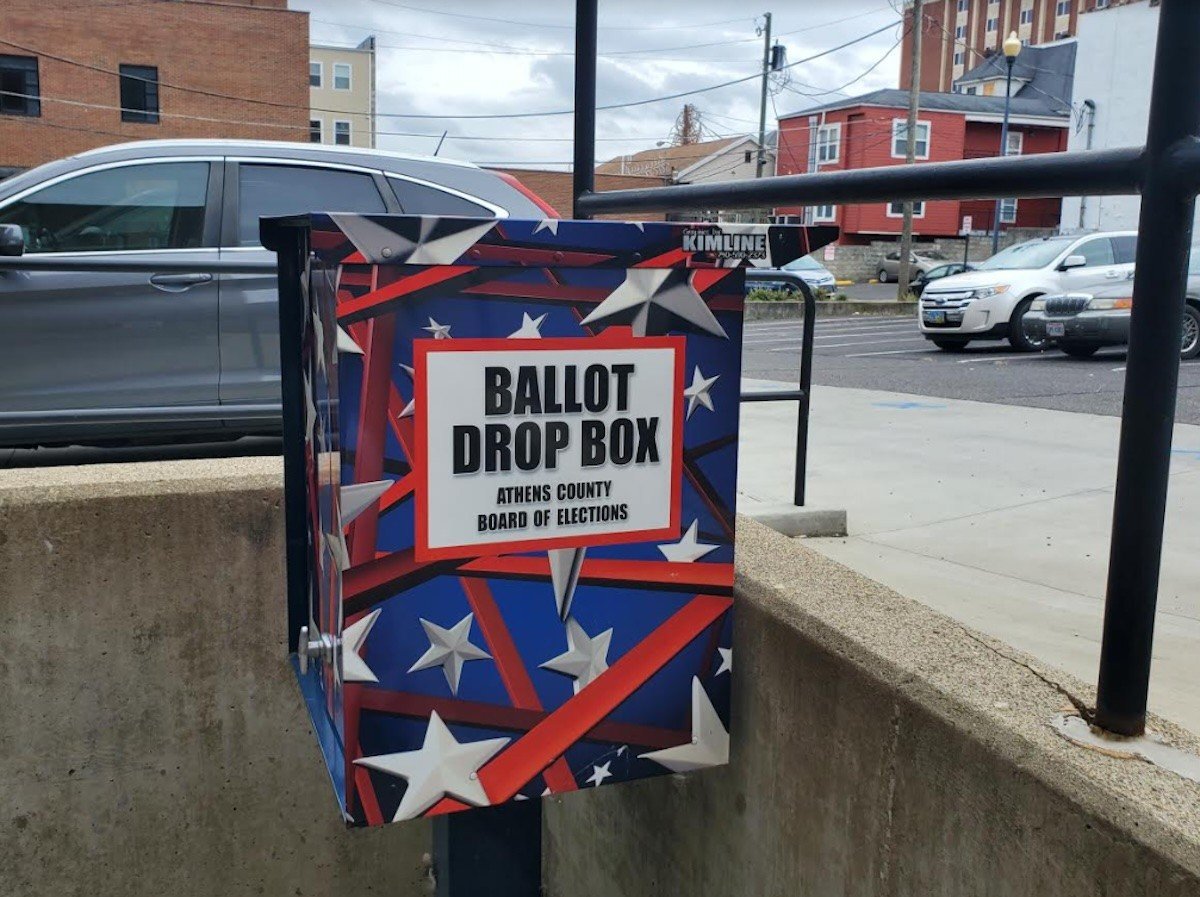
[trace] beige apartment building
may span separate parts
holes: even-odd
[[[310,109],[310,141],[314,143],[334,144],[370,148],[375,146],[376,68],[376,40],[372,35],[354,47],[312,44],[310,48],[309,65]]]

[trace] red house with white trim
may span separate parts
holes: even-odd
[[[779,118],[777,174],[798,174],[905,164],[908,92],[885,89]],[[916,146],[917,162],[938,162],[1000,155],[1004,97],[975,93],[921,93]],[[1011,100],[1009,154],[1065,151],[1071,118],[1069,101],[1029,93],[1028,86]],[[901,203],[777,208],[775,214],[808,223],[835,223],[842,229],[841,244],[862,244],[900,234],[902,221]],[[925,239],[957,235],[968,216],[973,231],[991,231],[996,203],[952,201],[916,203],[913,234]],[[1001,228],[1053,228],[1059,224],[1061,199],[1009,199],[1002,203]]]

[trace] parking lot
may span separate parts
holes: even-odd
[[[1023,353],[1013,351],[1006,342],[989,341],[970,344],[962,353],[947,353],[935,348],[920,335],[913,317],[858,316],[846,318],[818,318],[816,329],[813,375],[815,384],[849,387],[1117,416],[1121,411],[1126,357],[1124,350],[1108,349],[1087,360],[1069,358],[1059,352]],[[803,323],[799,320],[751,322],[746,326],[744,372],[747,377],[781,381],[797,379]],[[1177,422],[1200,423],[1200,361],[1184,362],[1180,369]]]

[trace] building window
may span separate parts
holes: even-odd
[[[310,61],[309,66],[309,79],[310,87],[319,88],[323,87],[323,64],[319,61]]]
[[[1007,135],[1007,143],[1005,151],[1005,155],[1021,155],[1023,146],[1023,133],[1011,131]]]
[[[351,66],[347,63],[335,63],[333,66],[333,88],[336,90],[347,91],[351,90]]]
[[[1032,24],[1034,17],[1034,11],[1031,9],[1022,9],[1020,15],[1020,25]]]
[[[972,86],[966,88],[964,92],[969,95],[975,95],[977,92],[977,86]]]
[[[955,36],[956,40],[961,40],[965,38],[966,34],[966,25],[958,25],[955,30]]]
[[[969,0],[958,0],[957,5],[957,12],[964,12],[968,10]]]
[[[836,206],[832,205],[819,205],[812,207],[812,220],[815,222],[832,222],[836,221]]]
[[[310,119],[310,123],[309,138],[311,143],[323,143],[323,123],[321,119]]]
[[[337,145],[351,145],[351,122],[347,120],[334,121],[334,143]]]
[[[955,52],[953,59],[954,59],[954,65],[958,66],[964,63],[965,56],[964,52]]]
[[[0,115],[41,116],[38,62],[35,57],[0,55]]]
[[[989,17],[986,21],[986,32],[994,32],[998,30],[998,17]]]
[[[158,71],[156,67],[131,65],[119,65],[121,118],[123,122],[146,123],[159,123],[159,94]]]
[[[836,163],[839,157],[840,135],[840,124],[832,124],[820,127],[817,131],[817,164]]]
[[[1070,33],[1067,31],[1060,31],[1055,34],[1055,40],[1061,40],[1070,37]]]
[[[904,202],[892,202],[887,205],[887,217],[898,218],[903,217],[904,211]],[[913,204],[913,218],[923,218],[925,209],[925,205],[924,201],[915,201]]]
[[[907,158],[907,121],[903,119],[894,119],[892,131],[892,158]],[[930,122],[918,122],[914,142],[916,159],[929,159]]]
[[[1101,9],[1109,7],[1109,0],[1096,0],[1095,5],[1095,9]]]
[[[1071,3],[1070,0],[1058,0],[1056,7],[1056,15],[1060,17],[1069,16]]]
[[[1000,202],[1000,219],[1001,223],[1013,224],[1016,221],[1018,200],[1014,198],[1002,199]]]

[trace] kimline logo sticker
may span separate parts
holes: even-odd
[[[717,230],[685,230],[682,239],[682,251],[690,253],[703,253],[710,254],[720,259],[741,259],[764,258],[768,256],[767,236],[765,232],[745,233],[729,233]]]

